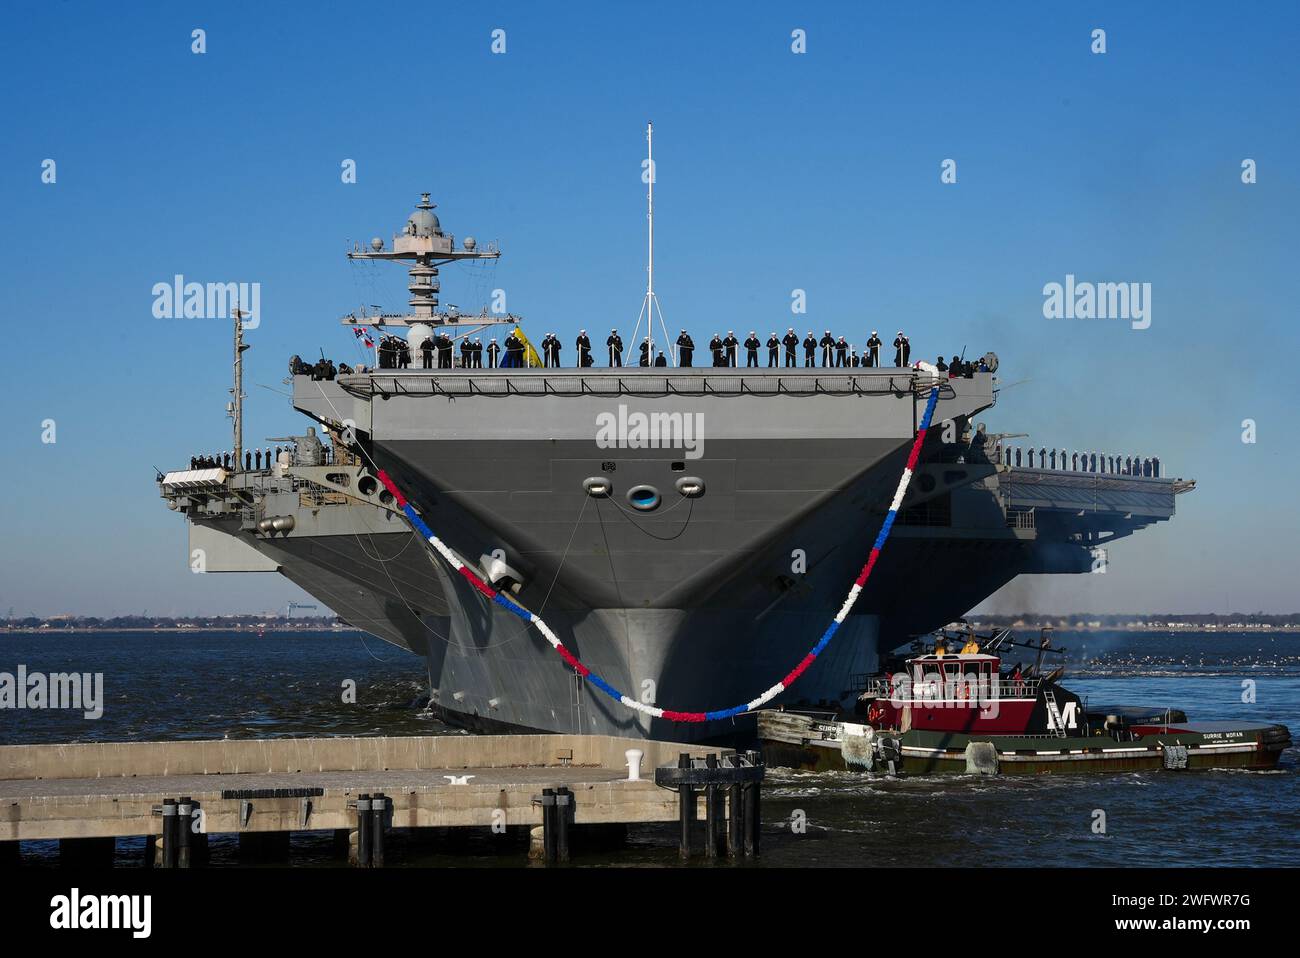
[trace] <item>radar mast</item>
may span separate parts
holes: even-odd
[[[485,307],[478,315],[463,317],[455,307],[439,311],[439,268],[448,263],[466,260],[496,260],[502,255],[494,242],[481,249],[473,237],[467,236],[457,248],[454,236],[443,231],[429,193],[421,193],[421,200],[401,231],[395,235],[390,249],[379,236],[372,239],[367,249],[356,245],[347,255],[349,260],[378,260],[410,263],[408,288],[410,313],[385,313],[378,306],[342,317],[341,322],[347,326],[386,327],[438,326],[467,324],[479,329],[493,325],[507,324],[518,325],[520,317],[507,313],[489,313]],[[476,330],[467,328],[461,335],[466,335]]]

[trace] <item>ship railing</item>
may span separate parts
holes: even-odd
[[[370,391],[378,395],[503,396],[528,395],[803,395],[822,394],[845,395],[902,395],[928,389],[930,385],[903,371],[791,372],[747,374],[740,370],[689,374],[632,368],[627,370],[570,371],[563,368],[503,373],[489,369],[484,376],[420,370],[370,370],[363,374],[342,377],[341,385],[352,391]]]
[[[865,682],[864,694],[883,699],[892,699],[897,689],[900,696],[909,701],[945,701],[952,700],[957,689],[964,695],[967,689],[973,687],[974,700],[984,699],[1009,700],[1037,698],[1041,682],[1037,679],[1022,679],[1018,681],[1004,678],[995,683],[974,681],[970,686],[960,681],[953,682],[950,686],[942,681],[934,683],[924,682],[901,685],[888,678],[876,678]]]
[[[240,472],[235,474],[240,480],[240,485],[242,489],[258,494],[279,493],[287,493],[296,490],[294,477],[284,476],[275,476],[271,470],[254,470],[247,472]]]
[[[1163,478],[1161,459],[1157,456],[1130,455],[1072,451],[1068,453],[1065,449],[1033,448],[1026,450],[1018,446],[999,442],[995,454],[999,463],[1010,468],[1104,476],[1129,479],[1150,478]]]
[[[349,500],[346,494],[304,478],[296,476],[276,476],[273,472],[264,470],[239,473],[239,489],[257,495],[299,493],[300,506],[309,507],[345,503]]]
[[[1027,510],[1020,510],[1008,508],[1006,514],[1006,523],[1009,528],[1018,529],[1032,529],[1036,528],[1035,510],[1031,508]]]
[[[307,480],[295,480],[295,487],[299,493],[299,501],[301,506],[312,508],[327,505],[335,505],[346,504],[349,497],[343,493]]]

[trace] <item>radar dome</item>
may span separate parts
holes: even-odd
[[[407,223],[407,233],[419,237],[429,237],[441,235],[440,223],[436,215],[428,210],[418,209],[412,213]]]
[[[407,341],[412,353],[416,353],[420,348],[421,343],[426,339],[431,339],[435,333],[431,325],[420,323],[409,327],[407,334]]]
[[[463,246],[466,251],[473,251],[476,247],[476,242],[475,238],[471,236],[466,236],[463,241]]]
[[[382,250],[384,245],[383,239],[379,237],[374,237],[370,242],[371,249],[377,252]]]

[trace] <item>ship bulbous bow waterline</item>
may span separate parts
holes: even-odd
[[[432,706],[472,729],[525,729],[689,739],[723,738],[736,730],[730,721],[685,726],[639,713],[600,694],[563,662],[538,631],[477,592],[414,531],[377,474],[388,473],[439,537],[482,578],[543,619],[575,657],[631,697],[677,711],[708,711],[751,700],[778,681],[807,654],[841,604],[884,520],[934,377],[916,369],[843,370],[380,369],[324,378],[293,376],[294,406],[325,429],[327,445],[294,442],[265,469],[222,468],[168,473],[159,481],[163,497],[189,519],[191,558],[207,571],[279,571],[356,626],[427,658]],[[879,655],[952,621],[1019,574],[1093,572],[1107,542],[1173,516],[1174,496],[1191,484],[1161,477],[1007,465],[1000,445],[973,421],[997,399],[993,372],[942,381],[933,422],[892,534],[870,580],[830,646],[775,704],[850,707]]]

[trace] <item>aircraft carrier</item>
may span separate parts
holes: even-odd
[[[536,730],[701,740],[727,737],[736,730],[730,719],[686,726],[641,714],[599,693],[559,657],[538,630],[479,593],[418,535],[378,476],[386,471],[435,533],[485,581],[543,619],[573,655],[631,697],[676,710],[714,710],[751,700],[801,661],[839,608],[883,522],[932,386],[940,390],[934,418],[893,531],[872,577],[830,646],[775,704],[851,706],[878,656],[954,620],[1018,575],[1104,573],[1107,544],[1174,515],[1175,497],[1194,483],[1162,476],[1158,462],[1039,449],[1037,466],[975,420],[999,400],[997,358],[988,352],[979,371],[952,380],[928,367],[766,368],[369,368],[362,365],[334,376],[296,366],[292,405],[313,423],[273,460],[247,467],[242,446],[241,327],[235,316],[234,457],[160,475],[161,497],[188,520],[190,568],[206,572],[279,572],[352,624],[426,658],[432,709],[453,723],[478,730]],[[439,267],[459,260],[494,259],[500,251],[445,233],[427,195],[389,245],[378,237],[349,256],[409,264],[410,311],[343,316],[344,333],[402,329],[415,347],[434,329],[458,337],[516,318],[439,309]]]

